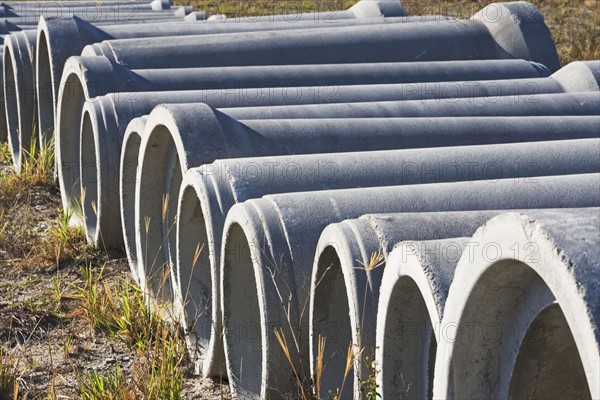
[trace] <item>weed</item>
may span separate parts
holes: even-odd
[[[123,372],[117,364],[114,369],[102,375],[93,370],[87,375],[80,378],[79,389],[80,400],[133,400],[137,398],[137,394],[125,378]]]
[[[369,370],[369,374],[366,380],[360,382],[361,388],[364,394],[364,400],[377,400],[382,395],[378,392],[379,386],[377,383],[377,376],[379,372],[376,367],[376,364],[373,356],[365,356],[364,361],[365,367]]]

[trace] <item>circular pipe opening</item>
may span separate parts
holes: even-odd
[[[75,74],[70,74],[65,82],[64,90],[59,99],[60,105],[60,129],[57,140],[57,148],[60,158],[60,164],[58,167],[61,172],[59,175],[61,190],[64,198],[71,207],[75,206],[75,210],[79,211],[77,205],[81,198],[80,171],[80,141],[81,115],[85,100],[84,91],[78,76]]]
[[[15,71],[13,67],[13,59],[9,46],[4,46],[3,58],[4,68],[4,88],[6,120],[8,139],[15,168],[20,172],[22,154],[21,150],[22,146],[20,135],[19,122],[19,103],[15,75]]]
[[[82,209],[87,235],[89,240],[95,241],[98,231],[98,222],[100,218],[101,206],[99,200],[101,196],[99,166],[99,162],[96,150],[94,128],[89,113],[86,111],[83,116],[81,128],[80,172]]]
[[[52,67],[50,59],[47,40],[45,32],[41,29],[37,43],[36,76],[36,87],[38,110],[38,126],[39,144],[41,145],[49,140],[54,134],[54,120],[55,108],[54,110],[55,98],[54,94],[55,92],[54,83],[52,77]]]
[[[522,342],[512,374],[508,399],[591,399],[589,388],[577,346],[563,312],[558,303],[554,303],[540,312],[528,328]]]
[[[226,324],[225,331],[225,340],[227,348],[228,366],[228,375],[233,382],[251,393],[261,393],[262,371],[263,362],[262,357],[261,319],[258,293],[250,248],[246,235],[240,225],[232,224],[229,228],[227,239],[224,249],[223,268],[223,313]]]
[[[200,200],[192,186],[187,186],[182,190],[177,229],[177,268],[178,272],[174,279],[178,286],[185,312],[184,317],[184,324],[191,332],[195,332],[200,349],[208,349],[210,340],[215,328],[212,313],[212,302],[215,297],[212,291],[212,272],[209,255],[209,240]]]
[[[416,399],[431,398],[433,378],[431,374],[437,345],[430,316],[425,301],[417,284],[411,277],[401,276],[395,284],[390,295],[388,306],[385,312],[385,321],[382,346],[380,350],[382,358],[379,362],[381,366],[382,392],[384,398],[401,399]]]
[[[316,282],[318,282],[313,294],[314,298],[312,316],[312,335],[315,363],[319,356],[316,352],[319,336],[324,337],[326,341],[325,349],[322,355],[324,370],[322,376],[320,397],[326,398],[330,391],[336,393],[342,382],[345,368],[348,349],[353,340],[348,297],[340,260],[334,247],[327,246],[320,255],[317,267]],[[346,378],[341,398],[353,398],[354,374],[352,370]]]
[[[135,228],[135,197],[136,175],[138,167],[138,159],[141,141],[141,135],[137,132],[131,132],[123,146],[123,153],[121,158],[120,171],[120,178],[121,214],[126,250],[131,264],[137,265],[137,252]],[[138,279],[137,275],[137,271],[134,271],[135,279]]]
[[[449,336],[445,325],[441,329],[441,339],[453,341],[449,389],[454,398],[493,397],[508,398],[510,389],[513,393],[519,393],[522,389],[516,387],[516,374],[519,370],[527,372],[516,359],[521,350],[526,352],[529,347],[524,341],[529,326],[544,309],[557,300],[541,277],[526,264],[512,259],[497,262],[486,269],[468,295],[456,330],[456,337]],[[580,378],[578,370],[574,368],[569,370],[563,369],[559,377],[555,376],[546,378],[577,382]],[[547,365],[552,362],[553,356],[546,351],[537,355]],[[569,385],[563,389],[563,398],[579,398],[575,392],[564,392],[573,388]],[[519,367],[513,372],[514,365]]]
[[[158,299],[166,301],[172,300],[171,296],[169,276],[170,268],[167,250],[169,245],[168,238],[164,234],[164,227],[168,220],[167,207],[171,202],[167,186],[172,172],[165,167],[179,165],[176,147],[168,128],[162,125],[158,125],[150,133],[140,161],[139,181],[140,197],[135,200],[138,207],[139,218],[136,223],[136,228],[141,232],[140,249],[137,259],[141,261],[140,269],[144,274],[143,279],[151,295]]]

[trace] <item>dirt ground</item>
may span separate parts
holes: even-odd
[[[129,267],[123,254],[107,254],[100,250],[88,247],[81,233],[76,230],[64,232],[61,224],[60,197],[53,184],[31,185],[30,181],[13,184],[14,174],[3,156],[0,165],[0,278],[0,347],[3,353],[0,362],[0,399],[14,397],[2,392],[2,385],[12,364],[18,388],[18,399],[63,399],[82,398],[81,381],[93,371],[101,375],[120,367],[126,377],[136,363],[145,361],[140,353],[109,333],[93,327],[88,319],[84,318],[77,288],[86,286],[80,268],[86,265],[97,272],[103,267],[102,281],[111,286],[123,282],[131,282]],[[229,398],[227,385],[210,379],[201,379],[193,374],[191,362],[184,356],[178,367],[184,377],[181,399],[216,399]],[[63,232],[71,236],[63,240],[59,237]],[[51,242],[60,243],[53,246]]]

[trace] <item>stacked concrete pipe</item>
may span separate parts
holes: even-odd
[[[391,65],[371,65],[363,64],[343,67],[336,65],[323,66],[321,70],[311,70],[310,66],[291,68],[281,67],[280,73],[263,66],[260,70],[252,69],[241,69],[225,71],[216,68],[195,70],[189,68],[177,70],[149,69],[132,71],[103,57],[73,57],[65,63],[59,91],[60,95],[57,107],[56,144],[56,157],[59,168],[59,183],[61,179],[60,174],[66,164],[75,164],[78,159],[78,135],[82,109],[85,102],[95,97],[112,92],[199,89],[206,89],[214,86],[227,87],[266,85],[280,86],[289,84],[291,79],[298,82],[308,79],[307,83],[313,82],[318,84],[341,83],[385,82],[403,80],[402,73],[412,68]],[[43,125],[42,114],[50,115],[50,104],[43,105],[44,100],[38,96],[38,103],[40,114],[39,123]],[[540,67],[540,72],[536,72],[532,66],[525,66],[532,75],[544,74],[544,67]],[[40,143],[45,142],[48,138],[43,127],[40,130]],[[286,80],[278,83],[274,78]],[[431,67],[439,71],[444,68]],[[405,22],[404,18],[395,22]],[[504,72],[494,70],[504,76]],[[38,80],[38,89],[42,86]]]
[[[234,204],[269,194],[301,191],[469,180],[491,180],[509,177],[600,172],[600,155],[594,150],[600,143],[598,139],[427,149],[269,157],[263,157],[222,160],[189,170],[184,177],[180,193],[176,227],[177,235],[177,255],[172,274],[176,319],[181,321],[188,336],[189,347],[196,355],[199,370],[206,376],[220,372],[223,364],[219,295],[219,273],[221,240],[226,214]],[[361,260],[372,238],[366,238],[348,260]],[[375,308],[370,297],[369,302],[361,305],[352,304],[350,308],[359,312],[364,307]],[[372,292],[376,302],[379,277],[373,276]],[[374,326],[375,312],[365,318],[365,325]],[[456,167],[451,175],[440,171],[452,165]],[[329,370],[335,377],[340,372],[330,365]],[[346,275],[353,265],[341,267]],[[371,344],[368,337],[362,342],[366,348]],[[139,277],[145,277],[143,270],[134,272]],[[199,259],[196,252],[198,248],[202,248]],[[343,246],[341,237],[337,243]],[[422,175],[421,169],[429,172]],[[364,282],[356,280],[358,286]],[[316,301],[311,301],[311,309]]]
[[[41,18],[38,30],[38,47],[36,59],[36,92],[38,96],[38,115],[40,130],[44,135],[50,135],[54,128],[60,81],[63,74],[63,67],[68,57],[80,55],[85,46],[110,39],[118,39],[167,36],[202,35],[225,33],[277,30],[293,30],[332,26],[331,22],[311,18],[307,21],[247,23],[165,24],[151,26],[129,25],[116,25],[99,28],[78,19],[63,21]],[[362,0],[359,4],[366,3],[375,10],[380,11],[378,16],[395,17],[405,17],[405,12],[399,0],[385,1]],[[354,26],[358,25],[402,22],[404,19],[392,18],[366,18],[358,13],[355,19],[336,20],[334,26]],[[185,67],[191,66],[186,63]]]
[[[182,175],[190,168],[209,163],[219,158],[353,151],[449,146],[476,144],[552,140],[574,138],[597,137],[599,118],[594,116],[568,117],[511,117],[397,118],[304,119],[288,120],[246,120],[238,121],[203,104],[160,105],[150,114],[140,148],[139,166],[136,178],[136,227],[137,259],[146,271],[148,278],[154,276],[169,261],[168,246],[174,245],[174,236],[164,234],[172,229],[174,211]],[[154,221],[146,233],[143,229],[146,217]],[[157,289],[155,280],[149,290]]]
[[[398,315],[413,315],[409,305],[407,311],[399,310],[397,303],[389,308],[385,305],[381,306],[388,315],[376,323],[389,323],[377,337],[380,341],[385,337],[389,346],[384,348],[382,344],[376,345],[375,328],[380,286],[384,283],[388,285],[385,296],[390,296],[395,283],[384,275],[389,267],[388,254],[394,245],[403,240],[422,240],[443,239],[461,236],[470,236],[483,221],[481,215],[472,224],[467,217],[459,223],[453,219],[447,220],[444,231],[436,230],[436,219],[429,219],[429,213],[421,217],[421,223],[409,224],[385,218],[364,218],[331,225],[324,230],[319,241],[312,277],[310,312],[310,339],[311,373],[314,375],[319,336],[326,337],[331,343],[324,356],[328,362],[328,373],[324,378],[321,395],[340,386],[337,377],[343,375],[346,350],[350,341],[356,349],[363,349],[365,355],[372,357],[373,353],[377,352],[379,360],[388,359],[387,366],[382,360],[378,376],[384,398],[403,398],[410,391],[409,398],[425,398],[432,388],[433,378],[427,374],[427,366],[433,367],[422,354],[427,356],[427,348],[430,342],[419,342],[428,331],[417,321],[401,319]],[[443,312],[443,307],[452,275],[437,283],[446,290],[435,290],[437,313],[429,312],[432,324],[439,323]],[[365,381],[371,372],[360,359],[354,365],[355,398],[360,391],[359,382]],[[580,155],[588,158],[589,167],[593,170],[600,166],[600,160],[590,152],[597,152],[598,144],[587,141],[589,148]],[[372,255],[379,252],[382,256],[381,266],[368,272],[360,267],[369,265]],[[524,159],[515,165],[528,165],[531,170],[538,167],[552,175],[550,167],[532,160],[532,164],[527,164],[525,153]],[[346,298],[338,294],[332,295],[332,288],[337,279],[345,283]],[[577,163],[576,150],[573,159],[563,159],[567,171]],[[460,257],[462,251],[448,247],[446,256]],[[422,164],[423,169],[435,176],[435,169]],[[447,266],[456,265],[458,258],[445,260]],[[495,163],[492,157],[488,160],[498,168],[503,169],[502,162]],[[451,165],[462,158],[454,156],[453,161],[446,161],[446,166]],[[539,156],[543,158],[553,152],[546,153],[540,148]],[[422,366],[426,373],[422,374],[417,364]],[[504,156],[503,160],[509,160],[512,156]],[[560,152],[559,141],[555,150]],[[524,182],[536,180],[527,178]],[[465,225],[472,231],[465,231]],[[428,247],[432,252],[437,249]],[[423,363],[414,363],[418,359]],[[486,180],[495,179],[487,176]]]
[[[96,183],[98,196],[88,198],[100,205],[103,210],[117,210],[118,204],[117,190],[118,184],[116,170],[125,128],[131,119],[150,113],[155,106],[164,103],[180,103],[205,102],[215,107],[266,106],[289,104],[302,104],[313,103],[316,96],[323,96],[325,102],[349,102],[365,93],[364,87],[354,87],[351,91],[339,86],[360,83],[389,82],[427,82],[435,79],[456,80],[539,76],[547,73],[546,69],[522,60],[499,60],[495,61],[459,61],[455,62],[356,64],[350,67],[337,65],[304,66],[203,68],[191,70],[169,71],[173,76],[180,71],[184,85],[191,86],[189,75],[194,76],[202,87],[214,87],[225,91],[226,96],[207,96],[218,92],[204,90],[175,92],[117,93],[87,101],[84,107],[80,131],[87,142],[65,135],[72,130],[61,130],[59,165],[78,164],[87,170],[94,167],[99,170],[91,176],[91,182]],[[315,113],[308,107],[279,110],[279,118],[312,118],[318,116],[340,117],[344,116],[361,117],[417,115],[414,111],[403,112],[409,105],[391,104],[373,105],[355,104],[352,110],[344,110],[350,106],[330,107]],[[118,240],[121,229],[117,214],[105,212],[91,218],[93,222],[87,223],[89,240],[98,245],[101,237],[111,237],[110,246],[123,244]],[[80,178],[79,170],[72,176],[64,168],[59,179],[66,207],[80,197],[78,187],[73,187],[78,181],[89,186],[90,180]],[[244,119],[273,118],[273,111],[265,107],[231,110],[233,117],[243,112]],[[261,97],[231,96],[227,88],[251,87],[254,92],[257,85],[264,89]],[[159,78],[164,75],[164,71],[139,70],[139,76],[144,78],[144,83],[152,82],[165,83]],[[571,112],[577,114],[590,113],[594,110],[582,111],[591,105],[569,107],[564,104],[564,115]],[[313,88],[307,87],[297,96],[295,89],[297,84],[308,85],[329,84],[329,87]],[[378,99],[378,86],[366,91],[370,101]],[[89,82],[93,69],[87,69],[87,78]],[[101,193],[108,193],[113,199],[104,198]],[[80,150],[85,147],[91,149],[85,153]],[[338,88],[346,93],[338,95]],[[100,82],[99,78],[90,82]]]
[[[600,255],[600,210],[596,208],[575,210],[532,210],[524,214],[510,213],[493,218],[473,235],[469,251],[465,251],[457,265],[446,303],[441,325],[454,327],[445,340],[440,340],[436,356],[433,398],[478,398],[482,397],[507,398],[598,398],[600,394],[600,339],[598,324],[600,317],[599,279],[598,274]]]
[[[90,16],[92,11],[95,11],[94,17],[99,17],[107,12],[117,12],[115,13],[128,12],[131,14],[137,12],[154,11],[158,11],[183,8],[189,11],[192,8],[186,7],[172,7],[168,1],[161,0],[119,1],[110,0],[105,2],[99,3],[91,1],[60,1],[46,2],[42,1],[22,2],[18,2],[11,4],[4,3],[0,8],[0,18],[4,19],[11,19],[16,22],[37,24],[39,17],[43,15],[62,17],[69,15],[77,14],[81,15],[86,14]]]
[[[600,202],[600,174],[585,174],[537,178],[535,185],[509,179],[492,182],[462,182],[280,194],[246,201],[231,208],[227,217],[223,238],[221,274],[221,295],[224,330],[224,344],[230,385],[235,395],[259,398],[276,398],[292,389],[290,368],[273,332],[274,328],[282,329],[288,343],[298,342],[292,351],[293,362],[299,367],[303,359],[308,360],[308,319],[304,311],[310,292],[310,281],[314,252],[321,232],[328,224],[372,213],[451,211],[503,208],[592,207]],[[342,398],[348,398],[352,390],[342,392]],[[244,334],[250,327],[256,335]]]
[[[240,34],[193,36],[179,38],[175,51],[170,38],[133,39],[102,42],[96,49],[92,46],[81,53],[95,55],[102,53],[132,68],[211,66],[310,64],[398,61],[523,58],[541,62],[551,70],[558,69],[556,50],[543,19],[535,7],[527,3],[505,3],[494,5],[504,11],[501,19],[493,24],[505,27],[503,32],[491,34],[484,19],[486,8],[474,17],[475,22],[459,21],[444,21],[394,24],[285,31],[256,32]],[[79,120],[69,121],[74,116],[79,117],[84,100],[108,92],[84,85],[77,86],[77,79],[73,76],[82,69],[75,64],[67,63],[74,69],[69,70],[65,67],[60,86],[68,89],[68,95],[63,93],[56,101],[56,133],[57,161],[60,155],[62,129],[75,131]],[[122,76],[105,74],[105,86],[126,90],[131,84]],[[42,119],[52,114],[47,105],[39,104],[39,119],[41,132],[45,132],[48,126]],[[498,45],[507,39],[502,35],[516,31],[521,37],[501,52]],[[526,10],[533,17],[521,20],[517,17]],[[38,87],[49,81],[38,74]],[[163,81],[178,80],[173,76],[163,76]],[[528,47],[523,43],[531,43],[533,47]],[[43,97],[38,91],[38,100]],[[536,38],[529,38],[534,32]],[[162,87],[169,89],[165,82]],[[158,52],[162,57],[155,57]]]
[[[477,97],[495,95],[516,96],[520,97],[540,93],[558,93],[570,90],[599,90],[600,73],[597,80],[589,68],[600,71],[600,63],[577,63],[569,64],[550,78],[479,82],[446,82],[426,84],[413,84],[322,87],[303,87],[293,88],[298,95],[293,97],[297,103],[327,103],[357,101],[437,99],[448,97]],[[266,106],[280,103],[279,99],[290,98],[286,88],[249,89],[207,90],[195,92],[160,92],[111,94],[96,100],[99,108],[92,105],[86,105],[85,110],[89,115],[93,129],[102,128],[93,134],[97,139],[97,153],[112,154],[112,150],[104,145],[116,145],[121,141],[113,139],[107,143],[99,138],[104,134],[111,138],[119,138],[124,124],[139,111],[136,104],[181,100],[185,102],[195,100],[214,105],[243,106],[249,103]],[[128,257],[134,276],[137,276],[137,262],[134,223],[134,191],[135,175],[138,165],[138,156],[143,124],[134,118],[123,134],[121,157],[119,161],[119,185],[121,218]],[[108,177],[113,177],[114,173],[109,166],[105,167],[104,157],[97,157],[98,168],[104,171],[108,171]],[[107,172],[98,172],[98,178],[102,187],[113,188],[112,184],[104,182]],[[445,90],[448,86],[453,90]]]
[[[539,62],[555,72],[559,67],[556,50],[549,31],[539,11],[531,4],[523,2],[493,4],[480,11],[469,20],[437,20],[433,22],[333,28],[325,30],[319,29],[308,29],[297,31],[254,32],[250,34],[235,34],[179,38],[176,52],[172,45],[172,39],[166,38],[147,39],[109,40],[90,46],[82,51],[82,55],[95,55],[102,54],[132,68],[163,68],[198,63],[205,67],[214,66],[307,64],[373,62],[519,58]],[[487,20],[491,9],[499,14],[494,22]]]
[[[157,8],[157,3],[152,6],[147,1],[113,1],[105,2],[100,6],[94,2],[58,2],[46,3],[34,2],[26,4],[19,2],[16,9],[5,4],[1,10],[7,10],[9,18],[3,18],[0,24],[0,36],[4,43],[4,36],[14,32],[18,32],[25,28],[34,30],[37,26],[39,17],[43,15],[54,14],[56,19],[72,18],[75,13],[84,18],[86,13],[91,10],[96,10],[96,14],[89,16],[93,21],[100,24],[110,21],[114,23],[129,21],[152,20],[156,21],[174,18],[173,11],[159,12],[150,12],[153,7]],[[30,38],[31,33],[14,39],[19,43],[18,47],[11,50],[21,49],[21,53],[14,55],[13,59],[21,59],[25,62],[32,63],[28,59],[32,60],[35,53],[35,38]],[[35,69],[26,64],[23,73],[24,81],[33,85]],[[6,140],[5,119],[4,115],[5,109],[3,105],[0,110],[0,141]],[[29,95],[33,92],[28,87],[21,90],[23,95]],[[171,6],[167,3],[163,3],[160,9],[167,10]],[[98,15],[98,10],[108,11],[112,14]],[[0,84],[0,92],[3,92],[3,84]],[[53,12],[48,11],[48,7],[53,7]],[[2,100],[4,102],[4,94],[0,93]]]
[[[34,57],[36,50],[37,30],[15,31],[5,37],[2,65],[2,69],[9,68],[9,71],[3,71],[3,82],[0,91],[0,95],[5,103],[13,103],[10,109],[1,108],[0,115],[0,131],[13,130],[13,135],[19,135],[23,136],[22,148],[29,150],[29,142],[35,123],[35,106],[36,102],[35,89],[35,61]],[[169,11],[160,12],[153,11],[137,12],[131,15],[114,16],[110,15],[95,17],[95,24],[102,26],[108,23],[113,24],[121,22],[136,23],[148,23],[149,27],[153,23],[181,19]],[[19,169],[19,155],[15,154],[15,166]],[[73,15],[68,15],[69,20],[73,19]],[[112,9],[114,6],[108,4],[108,8]],[[10,90],[4,90],[7,84]],[[117,10],[123,6],[116,6]],[[27,28],[35,28],[34,25]]]
[[[327,370],[322,379],[320,391],[322,397],[330,390],[335,393],[340,386],[339,376],[343,376],[345,370],[339,368],[340,358],[346,354],[349,344],[363,352],[354,362],[353,373],[346,382],[349,392],[354,382],[354,398],[360,398],[360,384],[373,366],[364,364],[364,358],[380,360],[385,356],[386,364],[376,366],[380,394],[387,399],[401,398],[412,399],[428,398],[429,359],[435,359],[435,338],[430,334],[438,321],[452,276],[453,267],[462,253],[462,241],[446,239],[462,236],[471,236],[480,225],[499,213],[492,211],[386,214],[367,215],[360,218],[330,225],[323,232],[319,241],[311,282],[310,331],[311,376],[315,375],[315,367],[319,357],[327,361]],[[400,283],[389,311],[385,351],[375,345],[375,320],[377,312],[377,299],[381,290],[381,297],[388,293],[388,287],[403,276],[411,276],[416,281],[417,289],[412,281],[404,280]],[[420,241],[433,241],[417,247],[410,255],[421,263],[399,257],[390,251],[396,243],[403,240]],[[326,345],[321,354],[317,353],[319,340],[325,340]],[[353,255],[359,256],[356,260],[348,259]],[[423,297],[414,294],[420,289]],[[417,255],[422,249],[422,259]],[[367,246],[363,249],[358,248],[362,244]]]

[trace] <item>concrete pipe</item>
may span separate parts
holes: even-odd
[[[597,138],[600,118],[593,116],[571,117],[494,117],[476,118],[462,117],[425,119],[421,118],[345,119],[247,120],[237,121],[202,104],[180,105],[164,105],[156,107],[150,115],[146,129],[148,133],[142,140],[136,186],[136,242],[140,247],[137,251],[138,262],[144,266],[148,277],[157,275],[154,268],[162,268],[169,260],[168,248],[174,248],[174,235],[166,235],[174,226],[173,212],[178,194],[182,175],[187,169],[212,162],[218,158],[229,158],[270,155],[305,154],[328,152],[361,151],[424,147],[457,146],[472,144],[553,140],[573,138]],[[147,217],[154,222],[146,234],[143,228]]]
[[[427,149],[269,157],[222,160],[190,170],[185,175],[180,192],[176,226],[177,238],[177,256],[171,273],[174,295],[175,308],[188,336],[189,347],[193,354],[202,349],[194,358],[204,375],[221,374],[222,346],[219,334],[221,328],[218,290],[221,240],[226,214],[234,204],[269,194],[301,191],[469,180],[496,179],[528,175],[546,175],[600,172],[600,154],[595,150],[600,144],[598,139],[569,141],[509,144]],[[351,271],[355,261],[363,258],[371,242],[365,239],[349,259]],[[373,285],[373,296],[365,306],[376,309],[378,283]],[[139,148],[139,136],[125,146],[128,152]],[[365,325],[375,327],[375,313],[365,317]],[[132,219],[123,222],[125,232],[132,232]],[[374,344],[374,331],[372,342],[368,337],[361,341],[365,346]],[[454,165],[452,176],[441,173]],[[122,188],[134,181],[131,174],[128,182],[122,182]],[[359,311],[363,305],[353,304],[349,307]],[[129,201],[121,206],[133,207],[133,202]],[[199,247],[203,250],[198,259],[196,252]],[[121,213],[131,215],[131,209]],[[145,276],[143,270],[135,276]],[[424,175],[416,171],[428,171]],[[390,239],[392,245],[398,240]],[[289,171],[294,171],[292,178]]]
[[[135,282],[139,285],[140,281],[138,273],[139,268],[137,261],[135,239],[135,214],[133,210],[135,206],[135,182],[138,166],[139,150],[142,136],[147,120],[147,116],[142,116],[131,120],[127,127],[123,140],[121,154],[119,162],[119,191],[121,218],[123,229],[123,236],[125,239],[125,248],[132,276]]]
[[[554,72],[559,68],[557,53],[549,31],[539,11],[529,2],[494,3],[476,14],[471,20],[446,20],[430,22],[332,28],[325,30],[277,31],[236,34],[178,38],[177,51],[172,46],[173,38],[109,40],[90,46],[82,51],[82,55],[102,54],[133,69],[142,68],[165,68],[185,66],[200,66],[271,65],[374,62],[520,58],[541,63]],[[492,22],[488,17],[491,12],[498,14]]]
[[[378,392],[382,398],[424,399],[431,398],[433,367],[435,361],[437,345],[440,339],[438,332],[448,290],[452,280],[455,266],[463,250],[468,245],[469,237],[415,242],[399,243],[388,258],[380,291],[379,311],[374,310],[378,316],[376,332],[378,346],[375,351]],[[422,216],[428,218],[429,214]]]
[[[469,251],[465,251],[456,268],[454,280],[450,288],[441,327],[453,326],[439,344],[435,366],[433,398],[565,398],[592,399],[600,397],[600,338],[598,326],[600,315],[599,279],[600,241],[600,209],[593,208],[576,210],[539,210],[504,214],[492,219],[474,234]]]
[[[219,111],[240,120],[255,119],[336,118],[403,117],[500,116],[574,115],[600,115],[600,94],[595,92],[531,95],[524,99],[516,99],[511,96],[449,99],[443,102],[436,100],[397,102],[399,101],[328,104],[289,105],[262,107],[220,108]]]
[[[34,110],[34,99],[30,96],[19,96],[16,89],[17,85],[26,89],[20,93],[33,89],[33,82],[27,80],[25,76],[31,76],[31,53],[27,52],[35,45],[36,30],[27,30],[12,33],[6,37],[2,54],[2,79],[0,91],[4,105],[0,111],[0,131],[6,133],[10,146],[14,168],[19,172],[21,168],[21,149],[29,151],[33,126],[33,121],[19,118],[19,111],[26,115],[33,114]],[[16,59],[12,54],[16,54]]]
[[[107,154],[119,155],[122,131],[131,118],[149,113],[155,105],[165,102],[171,103],[208,101],[205,91],[170,92],[142,94],[144,90],[227,88],[266,86],[274,87],[292,85],[296,82],[311,85],[317,84],[334,86],[320,88],[318,93],[308,90],[301,96],[290,95],[284,87],[274,93],[269,87],[261,99],[214,96],[209,103],[218,106],[297,104],[311,103],[316,96],[324,96],[330,102],[350,100],[365,88],[346,91],[344,95],[337,96],[338,85],[380,82],[402,82],[422,80],[430,81],[437,78],[452,79],[507,77],[537,76],[546,74],[547,70],[529,62],[516,60],[432,63],[393,63],[344,65],[321,65],[317,67],[305,66],[208,68],[173,70],[138,70],[133,72],[102,57],[79,57],[70,59],[65,66],[61,87],[62,95],[58,105],[59,113],[56,137],[56,157],[63,204],[67,207],[76,199],[80,198],[79,184],[80,129],[82,121],[87,122],[86,115],[81,116],[84,103],[90,118],[87,124],[99,140],[113,147],[106,148]],[[125,89],[132,92],[115,94],[109,99],[87,100],[110,91],[120,92],[124,82],[128,82]],[[377,99],[378,88],[374,88],[369,95],[371,99]],[[107,158],[109,169],[117,164]],[[102,152],[104,144],[100,143],[97,148]],[[402,98],[396,92],[396,99]],[[97,239],[94,233],[91,238]]]
[[[237,204],[229,211],[224,230],[221,272],[221,295],[224,330],[224,343],[230,387],[235,395],[259,398],[279,398],[293,390],[293,375],[273,332],[275,328],[282,330],[288,344],[297,343],[291,350],[292,360],[299,369],[308,357],[308,318],[305,312],[310,292],[310,280],[316,246],[322,230],[329,224],[371,213],[453,211],[496,208],[551,207],[590,207],[600,203],[600,174],[588,174],[537,178],[536,184],[526,184],[510,179],[491,182],[464,182],[338,190],[271,195]],[[349,398],[350,389],[342,394],[342,398]]]
[[[273,30],[294,30],[312,27],[324,27],[331,26],[319,20],[315,21],[251,23],[206,23],[200,24],[194,23],[186,24],[176,23],[147,26],[136,24],[106,26],[101,29],[76,18],[69,21],[43,18],[41,17],[38,29],[38,47],[36,60],[36,74],[40,131],[47,135],[54,130],[54,121],[58,99],[58,91],[64,65],[69,56],[80,55],[85,46],[105,40],[114,39],[167,36],[201,35],[240,32],[247,32]],[[394,23],[415,20],[410,18],[364,18],[353,20],[344,20],[336,21],[335,26],[351,26],[367,24]],[[391,3],[397,3],[397,7],[402,7],[399,1],[385,2],[387,8]],[[388,16],[403,16],[404,14],[397,14],[389,13]]]

